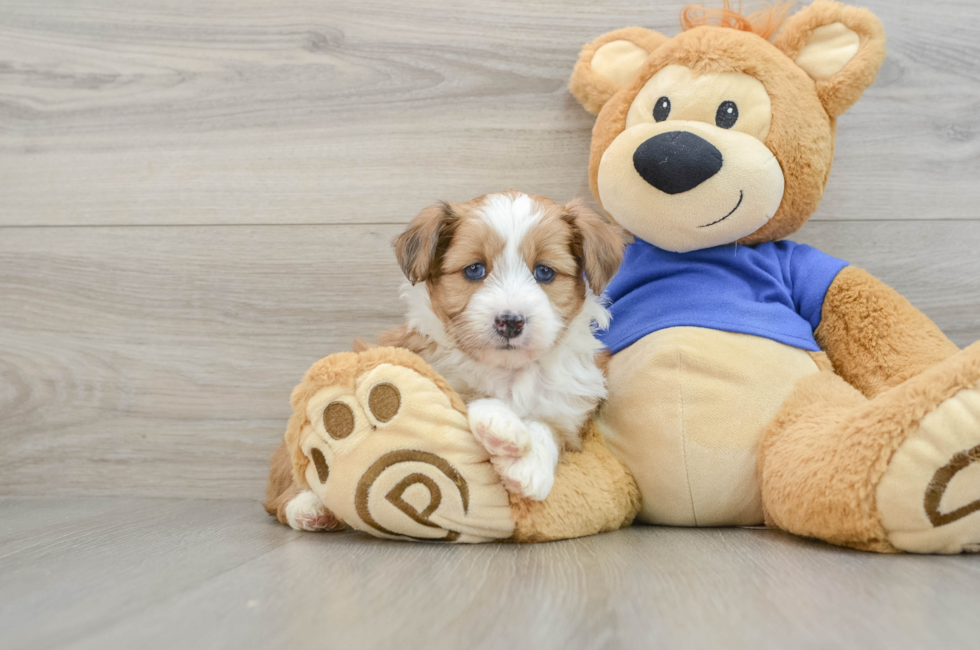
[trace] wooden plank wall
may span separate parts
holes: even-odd
[[[588,195],[586,168],[591,119],[565,91],[566,80],[580,45],[607,30],[638,23],[674,34],[681,3],[643,0],[590,1],[308,0],[0,0],[0,495],[260,496],[266,463],[288,417],[288,392],[311,362],[400,321],[399,276],[388,243],[410,217],[437,198],[461,200],[489,191],[516,187],[562,200]],[[932,316],[960,346],[980,338],[980,125],[980,5],[973,0],[868,0],[889,30],[889,55],[878,82],[839,124],[837,160],[823,206],[797,238],[872,270]]]

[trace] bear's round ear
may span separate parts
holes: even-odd
[[[816,0],[812,4],[795,14],[778,33],[773,43],[810,76],[815,82],[818,96],[829,116],[838,117],[853,105],[874,81],[885,57],[885,33],[882,25],[875,15],[868,10],[845,5],[832,0]]]
[[[620,87],[630,80],[651,52],[669,39],[656,31],[638,27],[628,27],[604,34],[582,48],[569,83],[569,89],[583,107],[589,112],[595,115]]]

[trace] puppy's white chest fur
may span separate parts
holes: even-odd
[[[603,347],[593,334],[593,323],[600,327],[608,326],[608,312],[590,292],[580,312],[568,325],[561,339],[551,348],[538,356],[513,359],[509,367],[480,362],[454,347],[445,335],[441,323],[428,305],[429,298],[423,286],[406,285],[403,291],[409,305],[408,326],[437,344],[423,354],[427,362],[434,367],[467,402],[485,398],[500,400],[523,420],[539,421],[551,426],[559,442],[572,449],[580,449],[580,429],[589,415],[606,395],[605,377],[594,360]]]
[[[512,364],[502,365],[483,363],[453,347],[429,305],[427,294],[408,285],[405,289],[410,306],[408,327],[436,343],[420,353],[467,402],[470,429],[490,454],[490,460],[508,491],[535,500],[543,500],[550,493],[561,448],[581,449],[581,427],[606,394],[605,378],[594,359],[602,347],[592,332],[593,321],[602,327],[608,326],[609,314],[590,291],[581,311],[570,323],[555,345],[538,356],[510,357]]]

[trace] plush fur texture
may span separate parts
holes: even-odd
[[[628,526],[633,522],[639,509],[640,493],[633,476],[609,451],[594,424],[588,423],[583,433],[583,446],[580,452],[567,452],[558,466],[551,495],[545,501],[534,501],[511,495],[515,521],[514,542],[539,542],[577,537],[615,530]]]
[[[627,27],[606,33],[583,47],[569,83],[569,89],[588,112],[596,116],[603,107],[619,88],[615,83],[606,77],[593,71],[591,64],[597,50],[607,44],[617,41],[627,41],[636,45],[648,52],[652,52],[669,40],[666,36],[652,30],[640,27]]]
[[[884,33],[879,21],[870,12],[827,0],[818,0],[787,22],[773,44],[757,34],[736,29],[700,25],[671,39],[664,39],[628,83],[606,98],[610,88],[592,80],[595,74],[587,65],[598,46],[609,41],[608,34],[584,47],[569,86],[587,111],[602,103],[593,132],[589,169],[590,186],[598,203],[603,204],[598,185],[599,166],[606,148],[625,130],[628,108],[648,79],[667,65],[685,65],[698,74],[741,72],[761,80],[772,101],[773,122],[765,143],[778,160],[785,176],[785,192],[777,214],[765,225],[739,242],[747,245],[780,239],[798,230],[818,207],[829,175],[834,151],[835,118],[854,102],[873,81],[884,58]],[[813,27],[838,20],[857,31],[862,39],[858,53],[837,76],[817,83],[792,61]],[[648,45],[656,40],[650,33],[634,32],[623,34],[614,31],[615,39],[638,38],[637,45]],[[601,89],[598,94],[590,94],[592,87]]]
[[[812,356],[820,372],[801,378],[764,431],[758,454],[758,476],[765,521],[784,530],[852,547],[878,551],[953,552],[980,550],[980,496],[976,474],[955,474],[978,458],[980,427],[975,415],[980,375],[980,346],[959,351],[934,324],[894,291],[859,268],[842,270],[828,291],[815,337],[824,352]],[[721,149],[723,123],[692,111],[652,116],[644,89],[674,88],[675,98],[684,99],[684,89],[660,79],[685,79],[675,71],[681,65],[701,85],[734,89],[732,72],[760,81],[772,105],[769,131],[758,137],[778,161],[785,185],[780,206],[765,224],[735,242],[750,245],[777,240],[797,231],[818,207],[831,169],[837,120],[873,82],[885,56],[883,26],[870,12],[829,0],[817,0],[788,19],[769,42],[787,12],[780,6],[744,18],[736,14],[727,3],[719,12],[690,7],[683,13],[685,31],[649,50],[658,37],[638,28],[607,34],[584,46],[569,87],[585,108],[594,113],[601,104],[593,134],[588,176],[594,194],[613,220],[635,224],[647,208],[652,222],[642,238],[677,252],[694,250],[688,241],[676,248],[661,245],[658,229],[674,222],[662,216],[677,193],[660,188],[637,167],[638,148],[670,130],[689,132]],[[643,368],[628,366],[629,354],[612,357],[609,375],[634,392],[644,392]],[[631,39],[650,54],[638,64],[638,48],[621,45],[601,50],[608,43]],[[953,476],[961,476],[953,502],[940,504]],[[651,201],[649,188],[633,189],[638,177],[664,194]],[[620,398],[614,386],[600,417]],[[618,80],[595,80],[600,70],[612,70]],[[633,444],[643,439],[642,425],[633,424]],[[886,500],[889,514],[884,516],[877,500],[880,491]],[[903,530],[888,530],[885,521],[902,522]],[[714,97],[700,88],[688,96]],[[758,355],[757,364],[764,365],[773,355]],[[618,439],[601,418],[604,433]],[[622,79],[626,67],[634,70],[632,78]],[[616,67],[615,54],[623,56],[624,66]],[[621,458],[630,450],[612,446]],[[691,203],[677,200],[678,212]],[[725,429],[722,421],[711,430]]]
[[[816,81],[816,93],[828,115],[832,118],[840,116],[860,98],[864,90],[872,84],[885,58],[885,34],[881,23],[867,10],[849,6],[827,0],[819,0],[791,18],[781,30],[773,42],[774,46],[781,51],[790,59],[795,59],[807,43],[808,36],[819,26],[840,23],[858,34],[861,43],[857,53],[840,72],[829,79]]]
[[[829,289],[823,309],[823,318],[815,334],[818,343],[826,351],[838,375],[868,397],[873,397],[925,371],[957,353],[958,349],[935,324],[894,290],[862,269],[849,266],[839,274]]]
[[[761,7],[748,16],[741,14],[739,10],[734,9],[730,0],[722,0],[722,6],[710,8],[698,5],[688,5],[681,12],[681,24],[686,31],[699,26],[716,25],[753,33],[767,40],[771,39],[785,21],[793,6],[792,3],[783,3],[779,2]]]
[[[760,454],[760,469],[767,523],[791,532],[865,550],[892,552],[898,550],[888,541],[875,500],[875,491],[896,449],[905,442],[925,417],[962,390],[974,388],[980,383],[980,346],[979,342],[869,400],[835,373],[827,372],[802,380],[768,428]]]
[[[774,217],[757,231],[743,238],[740,243],[751,244],[779,239],[797,231],[818,207],[831,166],[835,124],[822,108],[811,80],[776,48],[756,35],[735,30],[712,27],[699,27],[680,35],[653,53],[630,85],[623,88],[601,111],[593,132],[589,169],[590,185],[598,202],[603,203],[598,187],[598,173],[603,154],[615,138],[624,131],[629,107],[646,80],[665,65],[677,64],[689,67],[699,74],[741,72],[760,79],[771,98],[773,119],[765,144],[777,158],[785,178],[782,202]]]
[[[303,490],[300,486],[294,484],[292,470],[292,460],[289,448],[284,443],[280,443],[270,458],[270,473],[266,488],[266,500],[263,505],[267,513],[282,523],[290,526],[286,513],[286,508],[289,502],[299,495]]]

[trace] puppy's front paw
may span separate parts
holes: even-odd
[[[495,399],[479,399],[467,405],[469,425],[474,436],[493,457],[502,456],[516,458],[526,455],[531,445],[531,438],[528,428],[514,412],[502,401]]]
[[[316,532],[315,531],[335,530],[340,528],[344,525],[328,510],[324,506],[317,495],[311,491],[307,490],[294,497],[286,506],[285,513],[288,524],[295,530]]]
[[[554,481],[559,452],[551,431],[548,427],[539,423],[533,422],[527,425],[530,435],[530,445],[528,451],[520,457],[502,456],[492,456],[491,462],[501,478],[503,484],[508,491],[533,500],[542,501],[550,494]]]

